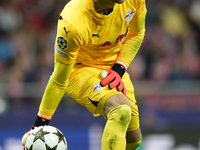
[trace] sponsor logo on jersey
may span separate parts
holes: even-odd
[[[93,92],[100,92],[102,89],[103,91],[103,88],[105,87],[101,86],[100,82],[96,83],[93,87]]]
[[[115,40],[114,44],[118,43],[122,41],[126,34],[127,33],[119,35],[118,35],[116,39]],[[97,47],[104,47],[112,45],[112,42],[107,40],[108,41],[106,41],[101,45]]]
[[[135,11],[136,10],[132,10],[128,11],[126,14],[125,12],[124,20],[129,21],[133,18]]]
[[[66,39],[64,37],[60,36],[57,38],[57,44],[59,48],[63,50],[67,49],[68,45],[68,43]]]
[[[119,35],[115,41],[115,43],[118,43],[122,41],[125,36],[125,34],[120,34],[122,35]]]
[[[111,41],[106,41],[101,45],[97,47],[105,47],[111,45],[112,45]]]

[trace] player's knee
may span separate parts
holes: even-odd
[[[131,118],[131,108],[127,105],[121,105],[117,107],[110,111],[107,116],[108,118],[109,119],[116,120],[120,125],[125,127],[127,128],[130,122]]]

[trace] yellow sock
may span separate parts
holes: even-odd
[[[126,150],[136,150],[136,148],[138,148],[141,144],[142,143],[142,139],[134,143],[128,143],[126,146]]]
[[[131,117],[131,110],[129,106],[127,105],[120,105],[109,112],[107,116],[107,121],[102,138],[102,142],[101,147],[102,145],[102,150],[125,150],[126,144],[126,138],[125,140],[126,133]]]

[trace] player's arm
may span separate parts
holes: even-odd
[[[51,76],[47,85],[42,99],[37,117],[32,129],[36,127],[44,125],[48,125],[50,120],[56,109],[60,101],[64,94],[67,87],[67,82],[71,71],[73,66],[73,64],[65,64],[61,62],[57,59],[55,57],[54,70]],[[25,133],[22,139],[22,144],[24,147],[27,138],[29,134],[29,130],[27,133]]]
[[[116,87],[118,91],[121,91],[125,96],[126,94],[126,90],[122,81],[123,74],[124,74],[137,53],[141,45],[144,38],[145,32],[145,16],[147,11],[146,10],[145,0],[139,0],[138,3],[137,10],[133,18],[130,22],[129,25],[129,31],[125,40],[123,44],[119,55],[116,62],[111,69],[106,70],[101,73],[101,77],[104,79],[100,82],[102,86],[108,85],[111,89]]]
[[[81,37],[77,30],[68,22],[61,17],[60,18],[58,22],[57,34],[55,42],[55,60],[54,71],[51,77],[50,78],[44,93],[39,109],[38,115],[34,125],[35,126],[43,125],[48,124],[65,92],[67,87],[67,82],[73,66],[79,49],[81,44]]]
[[[57,34],[55,42],[55,55],[54,70],[49,80],[40,104],[39,111],[35,122],[33,126],[33,128],[38,126],[47,125],[48,125],[56,109],[66,90],[69,76],[73,67],[77,54],[81,44],[82,44],[82,40],[81,36],[73,26],[61,17],[58,22]],[[29,132],[28,132],[23,136],[22,141],[22,145],[24,145]]]
[[[125,64],[126,70],[130,65],[130,64],[136,55],[143,41],[145,33],[145,18],[147,11],[145,3],[145,0],[139,0],[137,4],[137,9],[133,18],[130,22],[129,25],[129,30],[126,38],[123,44],[122,48],[118,57],[117,61],[121,61]]]
[[[61,62],[56,58],[55,57],[54,69],[53,73],[50,78],[45,90],[39,109],[38,116],[35,122],[34,126],[45,125],[43,124],[48,124],[56,109],[66,90],[69,76],[71,72],[73,66],[73,62],[72,64],[65,64]]]

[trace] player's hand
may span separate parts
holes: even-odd
[[[126,94],[126,90],[123,82],[121,77],[116,71],[109,69],[105,70],[104,69],[100,75],[102,79],[103,78],[100,83],[103,86],[109,85],[107,86],[111,89],[112,89],[116,87],[117,90],[121,92],[126,96],[127,92]]]
[[[48,125],[51,119],[48,119],[44,118],[38,114],[36,119],[35,123],[30,130],[23,135],[22,140],[22,146],[26,146],[25,145],[27,138],[29,135],[31,131],[31,130],[35,129],[39,126],[41,126]],[[23,148],[24,150],[24,147]]]
[[[33,127],[23,135],[22,140],[22,146],[24,146],[25,146],[26,141],[28,136],[29,136],[31,130],[35,129],[36,128],[38,127]],[[24,150],[24,147],[23,148],[23,150]]]
[[[100,83],[103,86],[108,85],[109,88],[112,89],[116,87],[117,90],[121,92],[126,96],[127,93],[123,82],[122,79],[123,76],[127,68],[125,64],[123,62],[119,61],[117,62],[113,65],[112,69],[103,70],[100,75],[102,79]]]

